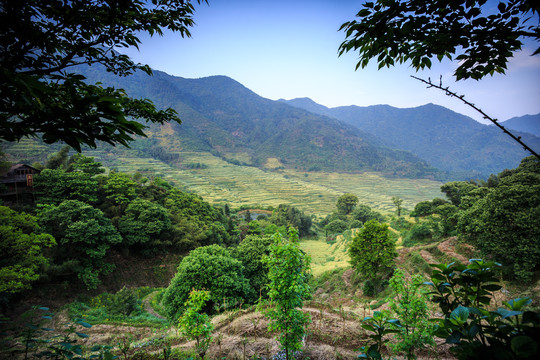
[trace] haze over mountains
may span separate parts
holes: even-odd
[[[513,140],[496,127],[482,124],[466,116],[454,112],[441,106],[429,104],[414,108],[399,109],[385,104],[365,107],[349,106],[330,108],[318,104],[307,98],[280,101],[309,111],[338,119],[376,136],[388,147],[410,151],[435,167],[462,177],[484,177],[492,173],[497,173],[506,168],[513,168],[524,157],[529,155]],[[540,150],[540,138],[528,133],[513,131],[534,149]],[[532,129],[532,127],[521,126],[518,130]],[[519,119],[509,121],[509,123],[518,123]]]
[[[131,96],[151,98],[158,107],[171,107],[177,110],[182,121],[181,125],[174,124],[150,129],[151,138],[140,141],[134,148],[149,147],[148,153],[166,154],[181,151],[208,151],[232,162],[261,167],[291,167],[303,170],[344,171],[380,171],[391,176],[448,178],[479,177],[517,166],[522,158],[528,155],[510,139],[506,139],[500,131],[478,123],[471,119],[442,107],[431,104],[412,109],[399,109],[384,105],[363,108],[354,106],[329,109],[308,99],[298,99],[287,101],[273,101],[261,97],[234,80],[224,76],[215,76],[197,79],[187,79],[156,71],[152,77],[139,73],[127,78],[119,78],[96,66],[79,69],[92,82],[101,81],[104,85],[124,88]],[[540,138],[524,133],[523,137],[533,148],[540,149]],[[442,169],[442,173],[433,168]]]
[[[535,115],[527,115],[519,117],[515,117],[500,123],[509,129],[517,130],[518,131],[530,133],[540,137],[540,113]]]

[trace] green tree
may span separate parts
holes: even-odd
[[[402,270],[396,269],[389,282],[392,290],[392,298],[389,303],[389,307],[395,314],[400,324],[396,335],[398,341],[391,347],[396,351],[400,353],[405,353],[408,359],[416,359],[416,352],[428,345],[435,346],[432,336],[433,325],[429,321],[428,297],[426,292],[422,288],[424,281],[422,277],[418,275],[412,275],[408,281],[405,274]]]
[[[251,216],[251,214],[249,210],[250,209],[246,210],[244,217],[244,220],[248,223],[252,221],[253,220]]]
[[[186,309],[178,321],[181,333],[190,340],[196,340],[196,349],[201,359],[204,359],[205,354],[212,340],[211,333],[213,330],[213,326],[207,314],[201,312],[210,297],[210,292],[201,290],[193,290],[189,293],[189,297],[184,306]]]
[[[69,264],[70,270],[76,273],[79,279],[90,289],[95,289],[100,282],[99,276],[111,272],[113,267],[105,262],[107,251],[112,245],[119,244],[122,240],[116,229],[100,210],[93,208],[92,206],[76,200],[66,200],[57,206],[53,205],[44,206],[38,210],[38,222],[46,232],[54,236],[59,245],[54,252],[54,259],[57,265]]]
[[[57,152],[52,154],[49,156],[45,165],[45,168],[50,169],[64,169],[67,167],[69,159],[68,155],[70,148],[69,146],[64,146],[61,150]]]
[[[200,246],[215,244],[231,244],[232,238],[227,231],[228,223],[221,209],[215,207],[206,202],[199,195],[182,192],[174,187],[167,191],[164,201],[164,206],[172,216],[172,220],[173,230],[172,235],[173,246],[178,249],[187,250]]]
[[[218,245],[210,245],[192,250],[189,255],[183,258],[178,267],[177,272],[165,292],[163,302],[168,318],[172,320],[178,319],[184,309],[184,305],[188,298],[191,290],[209,290],[211,294],[206,311],[210,311],[215,306],[233,306],[255,298],[254,292],[244,274],[244,267],[240,261],[232,257],[228,250]]]
[[[118,215],[121,215],[124,210],[129,202],[136,196],[137,183],[131,179],[129,175],[125,173],[115,172],[110,174],[104,186],[103,187],[107,195],[107,198],[113,201],[118,207]]]
[[[106,172],[101,163],[94,160],[94,157],[88,157],[80,153],[76,153],[69,159],[68,166],[68,171],[79,171],[89,175],[90,176],[95,176]]]
[[[305,334],[305,325],[310,322],[310,315],[299,310],[303,307],[303,302],[311,297],[310,288],[308,284],[310,277],[310,258],[299,249],[297,230],[291,227],[289,231],[289,238],[285,239],[278,232],[274,236],[274,243],[271,248],[267,261],[269,268],[268,276],[270,280],[269,288],[270,308],[266,309],[266,316],[270,318],[269,331],[278,331],[278,340],[285,351],[287,360],[294,351],[300,350],[302,346],[302,339]]]
[[[436,57],[440,61],[446,57],[459,63],[454,74],[457,80],[471,78],[476,80],[495,73],[504,73],[508,61],[514,52],[520,50],[524,39],[540,40],[540,27],[537,19],[531,20],[528,15],[538,15],[540,8],[536,2],[528,0],[512,0],[499,3],[495,12],[488,10],[487,0],[436,0],[427,2],[422,0],[400,0],[394,1],[378,0],[374,2],[365,2],[357,15],[358,20],[350,21],[343,24],[341,28],[346,34],[346,38],[339,48],[339,55],[352,50],[358,51],[360,56],[357,67],[366,67],[371,59],[376,59],[379,67],[392,66],[396,63],[410,62],[413,68],[417,70],[431,67],[432,59]],[[533,53],[540,53],[540,48]]]
[[[334,220],[327,224],[324,228],[327,233],[332,234],[337,234],[341,233],[349,228],[349,226],[345,221],[337,219],[338,220]]]
[[[169,233],[172,227],[168,211],[163,207],[158,204],[139,198],[132,201],[127,207],[124,215],[119,221],[118,228],[124,239],[124,243],[131,246],[135,246],[141,248],[150,248],[159,246]]]
[[[401,215],[402,206],[403,200],[396,196],[393,196],[391,200],[396,207],[397,212],[397,216],[400,217]]]
[[[350,261],[352,266],[359,272],[371,280],[379,280],[383,272],[390,269],[394,264],[394,259],[398,256],[395,246],[395,242],[391,239],[388,228],[388,224],[380,223],[374,219],[364,223],[364,227],[353,237],[352,242],[349,248]]]
[[[173,109],[157,110],[150,100],[129,98],[124,91],[85,82],[85,77],[77,73],[77,65],[99,65],[120,76],[128,76],[140,69],[151,75],[149,66],[134,63],[129,57],[115,52],[115,48],[137,48],[140,43],[139,34],[161,35],[163,30],[178,32],[182,37],[190,35],[188,28],[193,25],[194,7],[190,1],[168,0],[157,0],[150,2],[139,0],[111,1],[106,0],[86,1],[59,1],[51,0],[32,1],[4,0],[0,9],[0,99],[0,140],[17,141],[24,137],[41,135],[46,144],[61,141],[80,151],[82,143],[96,148],[96,141],[127,145],[134,135],[143,135],[144,124],[132,119],[137,118],[156,123],[168,121],[179,121]]]
[[[338,210],[338,212],[347,215],[351,213],[351,212],[358,203],[359,201],[358,197],[356,195],[349,193],[345,193],[339,197],[336,203],[336,206]]]
[[[264,233],[263,232],[263,230],[258,220],[253,220],[248,223],[248,234],[252,234],[256,235]]]
[[[37,203],[57,205],[66,200],[76,200],[92,204],[98,202],[98,181],[86,173],[77,171],[73,172],[68,172],[61,169],[44,169],[40,174],[36,174],[34,178],[34,186]]]
[[[451,204],[446,203],[438,206],[433,209],[433,213],[438,215],[440,220],[438,221],[437,236],[450,236],[455,235],[456,228],[458,219],[458,208]]]
[[[431,215],[433,212],[432,207],[433,209],[432,202],[430,201],[423,201],[416,204],[411,216],[420,217]]]
[[[48,260],[45,254],[45,249],[56,245],[55,239],[51,235],[42,233],[40,231],[35,217],[25,213],[19,213],[4,206],[0,206],[0,295],[12,294],[20,292],[31,288],[31,283],[39,279],[43,267],[48,264]]]
[[[268,267],[267,263],[263,261],[264,257],[269,255],[270,251],[270,247],[273,242],[272,237],[268,235],[263,235],[259,236],[253,235],[247,235],[237,247],[231,250],[233,257],[241,261],[245,269],[244,273],[254,291],[258,293],[259,297],[266,297],[268,292],[267,285],[269,281],[268,276]]]
[[[484,188],[486,192],[485,196],[473,199],[471,206],[458,214],[458,222],[457,227],[461,238],[468,240],[484,254],[497,259],[503,264],[505,275],[525,281],[531,278],[534,271],[540,269],[540,228],[537,223],[540,216],[540,161],[536,160],[536,168],[520,167],[514,171],[500,178],[498,185],[492,188]],[[521,163],[528,162],[531,158],[527,158]]]
[[[462,198],[469,195],[472,191],[477,189],[479,187],[473,183],[462,181],[456,181],[454,182],[448,182],[441,186],[441,192],[445,193],[447,197],[454,206],[460,206]]]
[[[300,236],[304,236],[309,235],[312,223],[312,219],[303,212],[296,208],[290,205],[280,204],[272,213],[271,217],[269,219],[270,222],[278,226],[278,227],[283,226],[288,227],[292,226],[297,228]]]
[[[384,217],[379,213],[375,211],[372,210],[369,206],[364,204],[359,204],[361,205],[356,206],[352,212],[351,213],[351,217],[352,219],[359,220],[363,224],[368,221],[371,220],[383,221]]]

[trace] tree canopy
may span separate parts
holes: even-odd
[[[483,187],[484,191],[478,196],[467,196],[463,198],[457,226],[461,237],[468,240],[484,254],[500,261],[506,274],[524,281],[530,280],[534,272],[540,268],[540,246],[538,242],[540,231],[537,220],[540,216],[540,161],[531,156],[524,159],[517,169],[503,171],[499,176],[498,186],[489,188]]]
[[[353,267],[367,278],[376,280],[381,278],[382,273],[386,270],[390,269],[394,264],[394,260],[398,255],[396,249],[394,240],[392,240],[389,233],[388,224],[379,222],[375,220],[370,220],[365,223],[363,228],[354,237],[349,248],[350,262]]]
[[[540,28],[537,15],[535,20],[530,19],[539,13],[540,7],[536,1],[528,0],[511,0],[499,3],[496,9],[491,9],[486,0],[436,0],[432,1],[416,0],[378,0],[374,2],[366,2],[356,15],[358,19],[344,23],[340,30],[345,30],[346,38],[339,48],[339,55],[352,50],[358,51],[360,56],[356,68],[367,66],[370,60],[376,59],[379,68],[392,66],[396,63],[410,62],[413,68],[418,70],[431,67],[433,57],[441,61],[446,57],[459,63],[454,74],[457,80],[470,78],[478,80],[489,74],[505,72],[507,62],[514,52],[521,49],[524,38],[540,42]],[[533,54],[540,53],[540,47]]]
[[[31,287],[31,283],[39,279],[40,275],[40,268],[49,263],[45,255],[45,249],[56,245],[55,239],[51,235],[42,233],[40,231],[35,217],[24,213],[18,213],[4,206],[0,206],[0,296],[10,293],[15,293],[20,292]]]
[[[189,27],[193,25],[194,8],[190,0],[125,0],[121,1],[99,0],[91,1],[79,0],[67,1],[45,0],[4,0],[0,6],[0,141],[17,141],[24,137],[41,135],[46,143],[62,141],[80,151],[83,144],[96,148],[96,141],[127,145],[135,135],[144,135],[145,125],[132,119],[142,119],[152,122],[180,121],[173,109],[157,110],[150,100],[130,98],[123,90],[85,82],[85,77],[77,73],[77,65],[101,65],[108,71],[121,76],[129,76],[139,69],[151,75],[149,66],[134,63],[128,56],[115,52],[117,48],[139,47],[139,34],[144,33],[161,35],[164,29],[177,32],[183,37],[190,36]]]
[[[77,273],[80,280],[85,284],[88,289],[95,289],[100,282],[99,276],[112,271],[112,266],[104,262],[107,252],[112,245],[121,243],[122,239],[109,219],[105,217],[102,211],[80,201],[76,200],[65,200],[57,206],[53,205],[45,205],[39,210],[38,221],[43,230],[54,236],[59,245],[55,250],[54,256],[56,264],[69,263],[74,264],[72,271]]]
[[[210,291],[211,296],[206,310],[212,310],[214,305],[233,306],[253,297],[254,292],[244,274],[244,267],[240,261],[232,257],[228,250],[218,245],[211,245],[194,249],[189,255],[183,258],[178,267],[177,272],[163,296],[163,304],[169,319],[178,319],[184,309],[184,305],[187,300],[191,291],[205,289]]]
[[[346,215],[350,213],[358,203],[359,201],[358,197],[356,195],[349,193],[345,193],[339,197],[336,203],[336,207],[337,207],[339,213],[346,214]]]

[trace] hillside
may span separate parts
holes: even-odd
[[[281,167],[305,170],[316,170],[349,172],[370,170],[379,171],[392,176],[415,177],[433,176],[437,171],[409,152],[390,149],[374,136],[346,123],[261,97],[234,80],[224,76],[215,76],[198,79],[187,79],[156,71],[151,78],[140,73],[128,78],[118,78],[94,66],[90,68],[80,68],[90,81],[123,88],[132,96],[150,98],[160,107],[170,106],[178,112],[182,122],[180,126],[176,124],[151,128],[151,139],[159,139],[150,146],[160,145],[161,152],[198,151],[207,151],[232,162],[262,167],[271,159],[277,159]]]
[[[452,173],[453,177],[486,177],[493,173],[517,166],[522,158],[528,155],[516,142],[496,128],[478,123],[470,118],[434,104],[429,104],[414,108],[401,109],[385,105],[363,107],[351,106],[328,108],[315,103],[309,99],[280,100],[291,105],[340,120],[378,137],[389,147],[409,151],[428,162],[433,167]],[[525,142],[534,149],[540,150],[540,138],[531,134],[519,133]]]
[[[501,123],[501,125],[513,130],[524,132],[532,134],[536,136],[540,136],[540,113],[535,115],[527,115],[519,117],[515,117],[507,120]]]

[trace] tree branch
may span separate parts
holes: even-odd
[[[498,123],[498,120],[493,118],[488,115],[482,110],[464,98],[464,95],[459,95],[453,91],[449,90],[449,87],[443,87],[441,78],[439,85],[432,83],[430,78],[427,80],[411,75],[411,77],[428,85],[428,89],[432,87],[444,91],[447,96],[454,97],[460,100],[465,104],[472,108],[483,116],[483,118],[489,120],[498,127],[505,133],[520,144],[525,150],[529,152],[540,160],[540,155],[538,154],[521,140],[521,136],[516,136],[513,134],[503,126]]]

